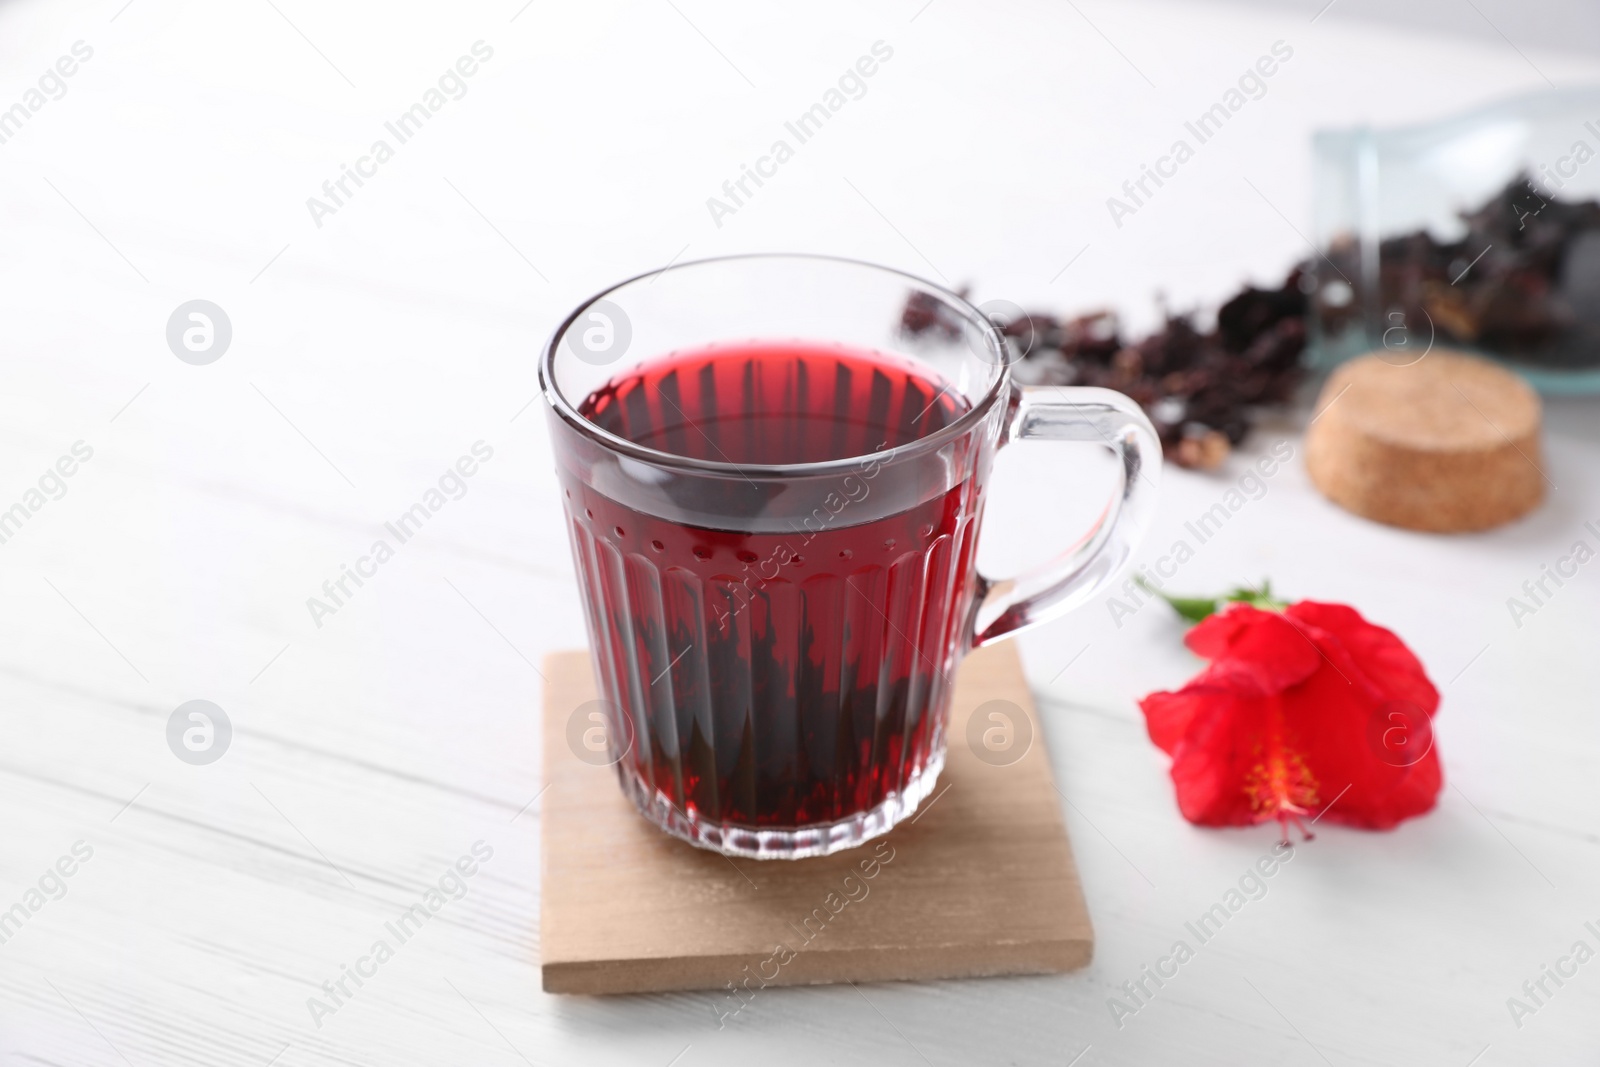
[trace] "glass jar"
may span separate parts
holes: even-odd
[[[1413,362],[1434,346],[1471,350],[1506,362],[1545,392],[1600,392],[1600,152],[1600,87],[1545,91],[1502,101],[1454,118],[1405,128],[1321,131],[1313,139],[1315,268],[1312,284],[1312,359],[1324,365],[1370,350],[1395,363]]]

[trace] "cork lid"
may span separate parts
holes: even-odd
[[[1399,447],[1427,451],[1465,452],[1494,450],[1537,431],[1542,410],[1537,395],[1521,378],[1486,360],[1449,350],[1435,350],[1418,362],[1398,366],[1371,355],[1345,365],[1331,377],[1327,396],[1338,398],[1318,404],[1338,403],[1341,418],[1354,431]]]
[[[1526,514],[1542,500],[1547,479],[1541,468],[1539,397],[1522,379],[1499,365],[1461,352],[1438,349],[1413,362],[1394,364],[1391,353],[1366,355],[1339,368],[1327,381],[1306,436],[1306,463],[1312,481],[1334,504],[1375,521],[1417,530],[1452,532],[1487,529]]]

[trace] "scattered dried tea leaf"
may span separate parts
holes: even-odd
[[[1301,287],[1304,271],[1297,266],[1280,289],[1246,288],[1220,307],[1215,330],[1200,332],[1189,314],[1168,314],[1162,327],[1138,340],[1125,339],[1114,312],[1099,310],[1065,320],[1043,313],[1029,313],[999,326],[1024,354],[1012,372],[1026,384],[1101,386],[1124,392],[1141,404],[1159,433],[1168,459],[1187,467],[1213,470],[1248,433],[1258,407],[1286,402],[1301,377],[1299,359],[1305,345],[1308,300]],[[962,324],[950,320],[940,301],[914,292],[903,311],[902,328],[912,336],[934,330],[952,339],[960,334]]]

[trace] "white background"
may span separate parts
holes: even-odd
[[[1147,323],[1157,298],[1203,307],[1249,279],[1274,283],[1300,254],[1310,213],[1309,132],[1320,125],[1424,120],[1514,91],[1595,79],[1597,60],[1561,51],[1560,13],[1478,3],[1387,26],[1316,6],[922,1],[773,9],[703,0],[627,4],[315,5],[298,0],[28,2],[0,6],[0,109],[82,39],[94,56],[0,151],[0,508],[9,507],[78,439],[95,455],[0,551],[0,910],[81,839],[95,855],[0,953],[0,1041],[21,1064],[357,1064],[1070,1063],[1498,1064],[1591,1062],[1600,1044],[1600,963],[1591,963],[1518,1030],[1505,1002],[1600,919],[1596,576],[1586,570],[1518,630],[1504,602],[1600,518],[1600,430],[1591,404],[1561,401],[1547,411],[1551,500],[1527,521],[1484,535],[1440,539],[1377,527],[1334,510],[1311,491],[1296,460],[1185,568],[1175,587],[1201,593],[1269,575],[1283,594],[1351,603],[1410,642],[1445,695],[1437,729],[1448,782],[1437,811],[1386,835],[1327,828],[1149,1006],[1116,1029],[1106,997],[1164,951],[1276,839],[1273,827],[1219,833],[1185,824],[1135,701],[1194,672],[1176,623],[1154,607],[1115,629],[1102,601],[1022,639],[1099,940],[1095,964],[1074,976],[771,991],[719,1032],[706,994],[565,1000],[538,991],[538,678],[530,664],[583,638],[535,383],[534,353],[562,311],[609,281],[680,258],[779,248],[858,256],[1061,312],[1108,303]],[[996,570],[1041,557],[1095,512],[1103,468],[1064,447],[1029,446],[1005,454],[982,557]],[[318,1030],[304,1001],[478,839],[495,849],[469,890]],[[469,488],[319,629],[305,603],[478,439],[496,450]],[[1147,206],[1115,228],[1103,203],[1280,39],[1295,57]],[[755,198],[716,227],[704,204],[880,39],[894,58]],[[455,99],[319,229],[305,205],[480,38],[495,52]],[[1173,471],[1142,559],[1153,560],[1274,441],[1299,442],[1304,410],[1268,424],[1219,476]],[[181,764],[164,742],[168,714],[192,697],[217,701],[235,724],[233,747],[209,768]],[[232,318],[232,347],[210,367],[182,364],[165,346],[167,316],[193,297],[216,301]],[[1593,46],[1590,13],[1570,43]]]

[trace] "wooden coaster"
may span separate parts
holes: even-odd
[[[1486,529],[1518,518],[1540,503],[1544,489],[1539,437],[1541,410],[1538,396],[1520,377],[1484,359],[1437,348],[1413,364],[1394,365],[1371,354],[1343,365],[1328,379],[1306,438],[1306,465],[1311,480],[1331,501],[1363,517],[1404,528],[1434,532],[1459,532]]]
[[[913,817],[884,837],[835,855],[798,861],[731,859],[670,837],[640,816],[619,789],[614,768],[590,766],[573,755],[565,739],[570,712],[596,696],[589,656],[579,651],[555,653],[544,660],[544,756],[546,789],[542,797],[542,978],[546,992],[600,994],[697,989],[724,990],[731,1013],[765,985],[1056,973],[1087,965],[1094,940],[1037,717],[1014,643],[1001,643],[968,656],[955,685],[947,762],[934,792]],[[1007,700],[1024,716],[1031,741],[1022,757],[1006,766],[979,760],[967,742],[967,723],[977,705]]]

